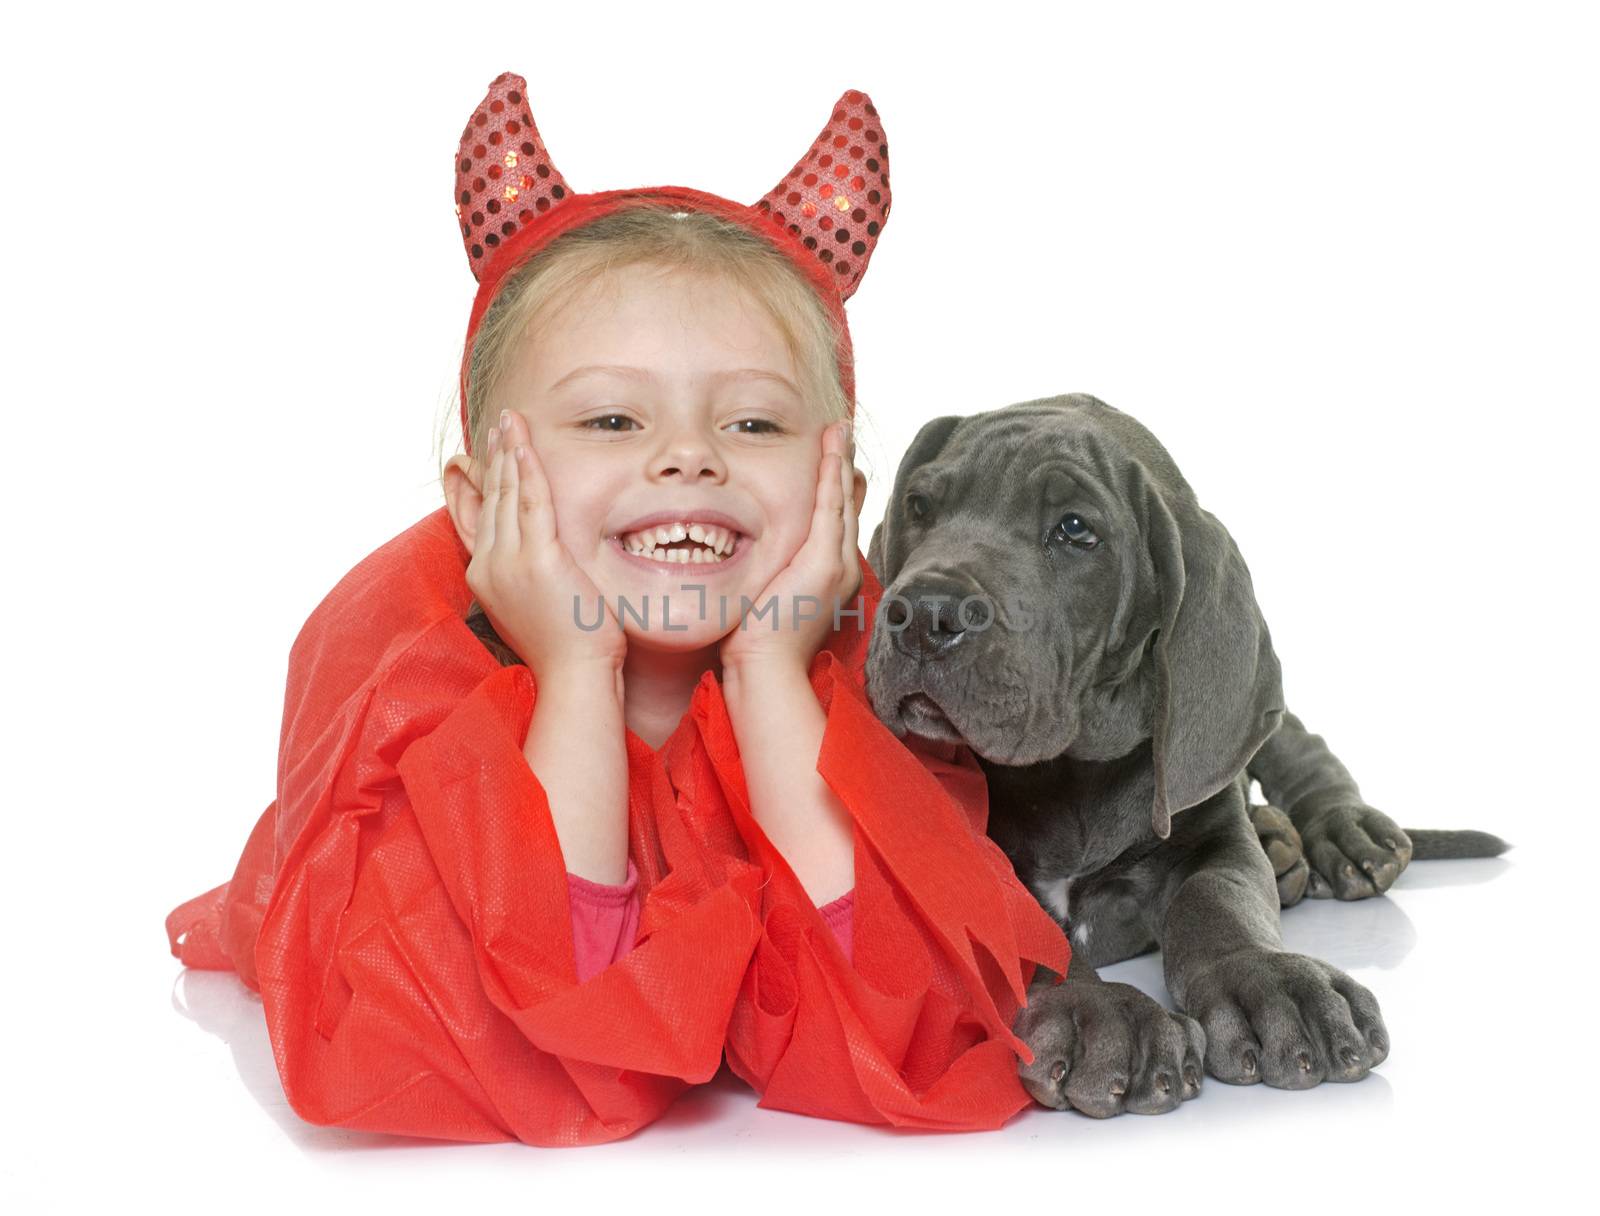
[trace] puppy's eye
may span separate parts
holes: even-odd
[[[1052,534],[1052,539],[1065,542],[1082,549],[1091,550],[1100,545],[1100,539],[1079,514],[1069,513],[1058,522]]]
[[[921,520],[931,509],[931,502],[926,496],[919,493],[914,493],[907,496],[906,505],[912,519]]]

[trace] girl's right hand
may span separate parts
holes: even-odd
[[[502,411],[499,427],[491,428],[481,511],[465,580],[501,639],[528,665],[538,681],[562,669],[611,666],[620,673],[626,652],[626,636],[615,615],[557,535],[555,514],[549,488],[524,419],[513,411]],[[598,610],[603,614],[598,628],[585,629],[578,623],[593,624]]]

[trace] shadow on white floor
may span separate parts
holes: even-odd
[[[1284,948],[1312,955],[1352,973],[1399,968],[1417,944],[1418,934],[1400,902],[1408,893],[1452,887],[1470,887],[1494,881],[1511,867],[1504,859],[1415,864],[1402,877],[1394,897],[1351,902],[1308,900],[1282,914]],[[178,1012],[229,1045],[243,1085],[292,1142],[309,1151],[443,1147],[451,1143],[319,1127],[302,1121],[287,1103],[272,1055],[259,998],[232,973],[182,970],[175,981],[172,1004]],[[757,1109],[755,1095],[724,1066],[712,1081],[685,1094],[662,1118],[645,1130],[653,1142],[684,1139],[724,1143],[729,1132],[743,1145],[779,1151],[796,1147],[812,1153],[820,1140],[861,1145],[864,1138],[926,1138],[926,1133],[834,1123]],[[1313,1091],[1290,1094],[1259,1086],[1233,1087],[1208,1078],[1201,1097],[1158,1119],[1171,1124],[1278,1117],[1284,1101],[1371,1113],[1390,1106],[1393,1095],[1381,1069],[1353,1085],[1324,1084]],[[1105,979],[1132,984],[1168,1005],[1158,952],[1103,968]],[[1097,1123],[1075,1113],[1031,1108],[998,1132],[976,1134],[986,1142],[996,1136],[1036,1135],[1041,1125],[1064,1120],[1082,1124]],[[1133,1126],[1151,1121],[1127,1116],[1108,1123]],[[931,1138],[948,1144],[949,1134]]]

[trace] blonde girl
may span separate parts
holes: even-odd
[[[1030,1103],[1016,1072],[1032,1055],[1010,1029],[1037,963],[1065,974],[1068,944],[987,837],[983,774],[966,748],[895,737],[870,712],[862,669],[882,590],[856,543],[865,478],[852,467],[853,362],[843,303],[859,281],[889,210],[887,143],[866,94],[846,91],[806,155],[755,207],[680,186],[574,194],[554,167],[529,113],[524,80],[505,73],[468,119],[456,160],[456,213],[478,287],[462,361],[463,452],[443,468],[444,505],[361,561],[313,612],[291,651],[277,795],[259,819],[230,881],[181,906],[167,919],[172,951],[189,966],[231,968],[260,993],[288,1101],[310,1122],[441,1138],[574,1146],[626,1137],[725,1064],[771,1107],[859,1122],[948,1130],[997,1127]]]

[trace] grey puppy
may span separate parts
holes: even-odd
[[[1328,963],[1282,949],[1278,909],[1308,893],[1354,899],[1385,892],[1412,858],[1493,856],[1509,846],[1486,833],[1406,831],[1364,801],[1346,768],[1284,705],[1279,665],[1244,562],[1222,523],[1205,511],[1161,444],[1132,417],[1083,394],[1029,401],[978,415],[937,417],[923,426],[900,463],[890,503],[867,556],[885,591],[867,659],[868,691],[877,715],[896,733],[967,743],[989,778],[989,832],[1041,903],[1069,928],[1075,953],[1066,980],[1041,967],[1015,1029],[1036,1055],[1021,1080],[1040,1103],[1095,1115],[1166,1112],[1199,1092],[1203,1070],[1224,1081],[1292,1088],[1359,1079],[1387,1056],[1390,1041],[1373,994]],[[1176,1014],[1129,985],[1101,982],[1093,968],[1159,948]],[[1258,780],[1269,805],[1249,806],[1250,778]]]

